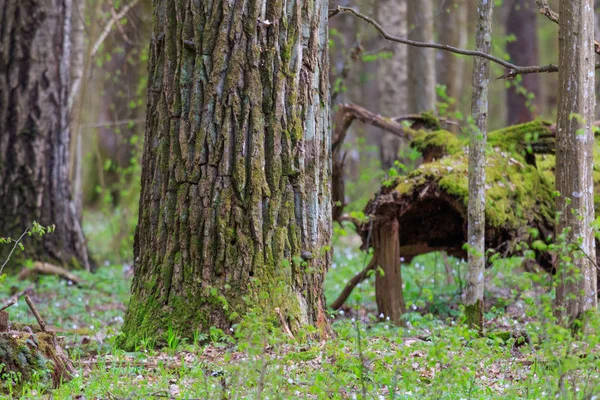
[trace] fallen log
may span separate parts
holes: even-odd
[[[54,275],[64,279],[71,282],[76,285],[82,284],[82,280],[76,275],[70,272],[63,268],[49,263],[41,262],[34,262],[32,267],[25,267],[19,274],[18,279],[21,281],[28,279],[31,280],[35,280],[38,275]]]
[[[408,263],[414,256],[436,251],[444,251],[449,255],[466,258],[467,254],[463,246],[467,241],[468,155],[468,144],[466,139],[460,138],[445,130],[426,132],[422,130],[412,134],[411,146],[421,151],[424,162],[420,167],[406,175],[384,181],[380,190],[366,206],[364,212],[370,219],[358,227],[363,240],[363,250],[367,245],[367,236],[397,220],[398,228],[399,253]],[[489,148],[486,171],[486,247],[504,256],[521,255],[519,243],[536,240],[551,241],[554,235],[554,136],[555,130],[553,125],[540,121],[529,122],[489,133]],[[554,271],[553,259],[549,253],[538,250],[535,254],[537,264],[550,273]],[[600,153],[596,145],[594,174],[597,195],[600,181]],[[369,242],[368,247],[374,247],[374,259],[391,259],[385,254],[378,254],[381,249]],[[596,195],[596,210],[600,212],[600,196]],[[403,304],[403,299],[390,299],[397,304]],[[382,309],[388,309],[396,307],[389,304]]]

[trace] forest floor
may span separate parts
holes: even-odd
[[[281,334],[265,334],[266,328],[257,323],[254,333],[230,336],[217,329],[194,340],[184,340],[169,331],[167,348],[158,349],[151,343],[141,344],[137,352],[125,352],[113,346],[125,313],[131,281],[131,271],[128,265],[105,265],[94,274],[77,273],[86,282],[77,287],[55,277],[42,277],[35,283],[8,278],[3,288],[14,293],[33,285],[32,297],[50,328],[65,338],[67,348],[75,363],[78,375],[55,391],[32,382],[25,384],[16,397],[66,399],[144,399],[157,398],[188,399],[288,399],[298,398],[399,399],[429,398],[436,399],[528,398],[537,399],[548,397],[594,399],[600,392],[600,378],[595,350],[600,341],[598,321],[591,321],[590,333],[574,335],[549,323],[550,280],[547,275],[530,274],[521,270],[519,259],[500,260],[487,270],[486,337],[480,338],[462,324],[460,304],[465,264],[461,261],[432,254],[417,258],[403,268],[404,291],[409,311],[405,316],[406,327],[398,328],[377,319],[372,279],[361,284],[350,297],[344,310],[332,314],[335,336],[328,341],[298,344]],[[361,270],[367,260],[347,239],[336,245],[335,260],[326,282],[326,297],[332,302],[349,278]],[[36,322],[23,301],[9,309],[11,320],[32,325]]]

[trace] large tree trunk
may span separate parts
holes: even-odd
[[[515,36],[516,40],[507,43],[506,48],[511,62],[517,65],[540,65],[539,58],[537,24],[539,15],[533,1],[523,0],[514,0],[506,20],[506,34]],[[521,76],[513,82],[508,90],[506,99],[507,109],[507,124],[512,125],[529,121],[535,118],[540,95],[540,74],[527,74]]]
[[[425,111],[432,111],[435,107],[436,95],[435,88],[436,80],[434,58],[434,51],[431,49],[420,48],[410,46],[407,51],[408,73],[408,112],[413,113],[419,113]],[[408,38],[416,41],[425,42],[433,42],[434,36],[434,16],[432,0],[407,0]]]
[[[488,92],[490,65],[489,61],[482,58],[475,58],[473,67],[471,112],[475,125],[470,128],[469,158],[468,165],[469,186],[468,209],[468,272],[465,301],[467,321],[470,326],[479,330],[483,331],[483,308],[485,257],[485,186],[486,182],[485,157],[487,130]],[[476,50],[489,54],[491,47],[491,40],[493,5],[493,1],[481,0],[478,9],[479,16],[476,37]]]
[[[380,61],[377,79],[380,95],[380,111],[382,115],[391,116],[405,115],[408,111],[407,102],[407,47],[396,43],[387,43],[392,54],[391,58]],[[379,16],[379,22],[390,34],[400,37],[405,37],[407,32],[406,9],[406,0],[380,0],[378,4]],[[389,170],[397,159],[401,144],[401,138],[383,130],[380,134],[380,160],[384,170]]]
[[[169,326],[182,336],[191,337],[195,331],[207,331],[212,325],[226,330],[249,310],[261,307],[264,315],[279,318],[295,332],[307,325],[317,326],[320,336],[326,336],[328,329],[323,292],[323,278],[332,258],[329,248],[331,229],[331,157],[329,123],[327,1],[295,1],[265,2],[254,0],[236,3],[155,0],[149,64],[147,124],[143,162],[139,220],[134,247],[135,271],[131,298],[123,327],[125,348],[131,348],[142,338],[161,339]]]
[[[17,252],[9,265],[17,267],[24,258],[29,258],[71,266],[77,265],[89,269],[86,245],[71,197],[71,186],[69,180],[69,127],[68,102],[70,66],[71,0],[50,0],[37,2],[25,0],[0,0],[0,202],[2,209],[0,216],[0,236],[18,237],[34,220],[44,225],[56,224],[56,231],[40,239],[28,238],[23,252]],[[4,260],[8,254],[11,246],[0,246],[0,260]]]
[[[589,260],[595,260],[595,246],[592,225],[594,218],[593,162],[594,135],[592,129],[595,110],[594,77],[594,51],[593,44],[594,30],[593,0],[574,0],[572,1],[561,1],[559,15],[559,88],[556,145],[556,189],[560,194],[556,200],[559,219],[556,229],[557,237],[567,229],[565,238],[569,246],[569,254],[560,254],[558,262],[558,284],[556,292],[556,313],[563,323],[571,322],[585,311],[596,307],[597,302],[595,265]]]

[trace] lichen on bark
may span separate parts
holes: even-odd
[[[327,334],[322,287],[324,274],[330,262],[331,206],[330,184],[331,160],[328,101],[327,10],[326,1],[228,2],[199,3],[190,1],[161,0],[156,2],[149,66],[147,127],[143,161],[140,218],[135,241],[135,273],[130,304],[125,320],[123,345],[130,349],[143,338],[160,339],[169,326],[187,338],[214,325],[227,331],[247,310],[258,307],[275,320],[274,309],[278,307],[288,325],[296,331],[307,325],[315,325],[322,336]],[[302,254],[311,254],[309,259],[296,263]]]

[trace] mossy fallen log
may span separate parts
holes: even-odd
[[[420,131],[413,134],[411,145],[423,153],[424,164],[407,175],[386,181],[379,192],[366,206],[365,212],[373,221],[373,229],[396,218],[399,223],[400,254],[408,260],[418,255],[434,251],[445,251],[450,255],[467,257],[463,245],[467,240],[468,160],[468,144],[466,140],[443,130],[431,132]],[[520,242],[533,241],[536,231],[542,241],[553,238],[555,213],[554,208],[554,127],[540,120],[491,132],[488,136],[489,150],[487,154],[486,181],[486,248],[494,250],[505,256],[518,254]],[[596,183],[596,210],[600,212],[598,190],[600,179],[600,154],[596,148],[594,179]],[[550,254],[538,253],[537,258],[538,264],[548,271],[553,270]],[[360,228],[364,247],[370,224],[364,224]]]

